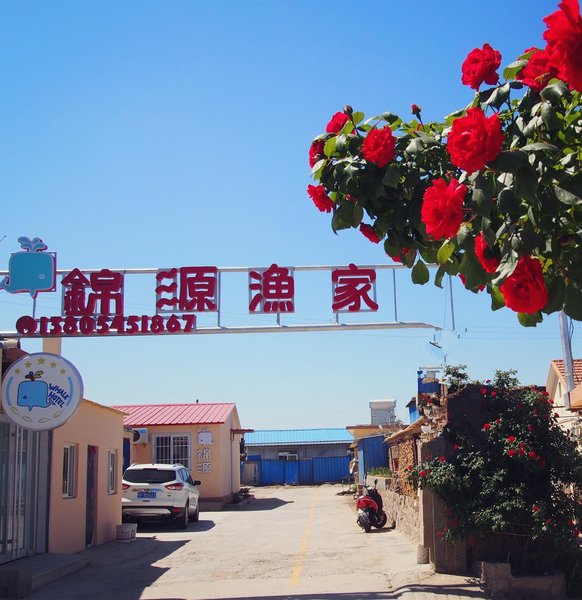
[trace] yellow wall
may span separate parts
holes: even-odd
[[[240,429],[240,423],[234,410],[224,424],[204,425],[188,425],[154,426],[148,427],[148,444],[133,444],[132,453],[132,462],[137,463],[150,463],[154,461],[153,446],[153,440],[155,435],[190,435],[192,452],[190,467],[193,479],[201,480],[200,490],[201,500],[228,502],[233,494],[240,490],[240,434],[231,434],[231,429]],[[199,443],[199,438],[203,441],[208,438],[209,433],[212,438],[212,443]]]
[[[121,523],[121,473],[123,461],[122,441],[123,431],[123,413],[84,399],[75,415],[66,423],[53,431],[49,518],[49,552],[60,553],[77,552],[85,548],[86,515],[87,452],[88,445],[97,446],[97,480],[96,523],[92,544],[99,544],[115,539],[116,535],[115,526]],[[62,498],[63,449],[65,444],[75,444],[77,449],[76,482],[75,498]],[[115,494],[109,494],[107,489],[108,450],[116,452],[118,472]]]

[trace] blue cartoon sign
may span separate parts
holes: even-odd
[[[37,353],[22,357],[12,364],[5,374],[2,383],[2,407],[7,416],[18,425],[27,429],[42,430],[54,429],[65,423],[76,411],[83,396],[83,383],[80,375],[74,365],[59,355],[48,353]]]
[[[40,238],[19,237],[18,239],[23,251],[12,254],[9,260],[9,275],[0,281],[0,288],[12,293],[29,293],[34,299],[39,292],[47,292],[56,290],[56,254],[46,252],[47,246]]]

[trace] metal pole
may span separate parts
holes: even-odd
[[[449,283],[450,297],[451,309],[452,327],[452,331],[455,331],[456,328],[455,321],[454,305],[453,298],[452,278],[449,274]]]
[[[573,364],[570,334],[568,330],[568,318],[564,311],[560,311],[559,318],[560,330],[564,363],[564,371],[566,383],[566,392],[564,395],[564,406],[568,411],[570,408],[570,393],[574,388],[574,381]]]

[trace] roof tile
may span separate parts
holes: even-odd
[[[252,446],[287,445],[304,445],[349,443],[353,442],[353,435],[345,429],[337,428],[328,428],[324,429],[304,429],[282,430],[255,430],[254,432],[245,434],[245,442],[247,447]]]
[[[582,384],[582,359],[573,359],[574,383],[575,386]],[[554,359],[552,362],[555,364],[562,379],[565,383],[565,370],[564,361],[560,359]]]
[[[157,404],[135,405],[120,405],[111,407],[126,413],[123,426],[134,427],[161,425],[184,425],[207,424],[217,424],[224,423],[236,405],[232,403],[196,403],[194,404]]]

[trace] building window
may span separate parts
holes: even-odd
[[[63,498],[74,498],[76,494],[76,475],[77,453],[76,445],[72,444],[65,444],[63,451],[63,468],[62,491]]]
[[[190,435],[179,434],[181,435],[176,435],[154,436],[153,450],[154,454],[153,461],[155,463],[171,464],[180,463],[190,470],[191,468],[191,439]]]
[[[108,494],[115,494],[117,490],[117,452],[109,450],[108,455],[108,461],[107,488]]]
[[[278,458],[279,460],[290,461],[297,461],[298,459],[298,453],[295,451],[279,451],[278,454]]]

